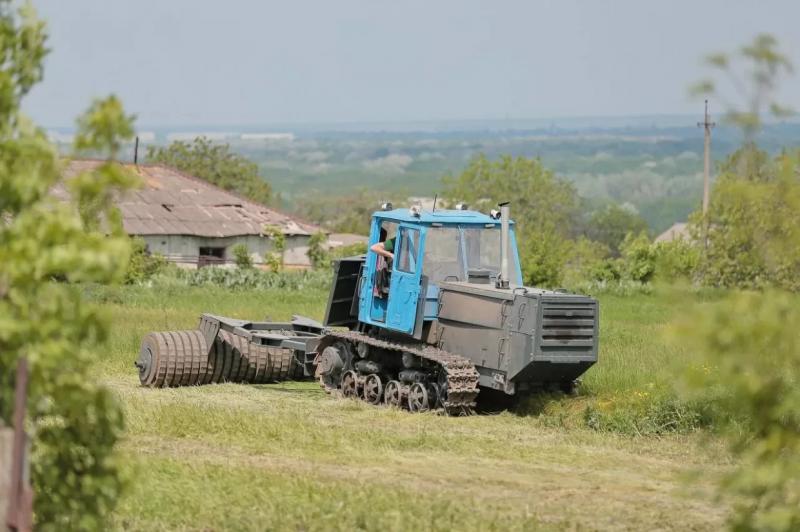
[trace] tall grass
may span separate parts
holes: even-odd
[[[674,378],[675,368],[692,361],[690,348],[668,342],[662,334],[672,317],[681,312],[686,298],[701,301],[701,295],[661,296],[601,296],[601,361],[586,374],[580,397],[540,398],[542,408],[463,418],[411,414],[327,396],[313,381],[255,386],[229,384],[159,390],[140,388],[133,364],[142,336],[152,330],[194,328],[202,311],[241,318],[284,320],[297,313],[321,320],[328,292],[323,288],[242,290],[216,286],[157,286],[85,287],[87,297],[112,323],[113,333],[106,350],[97,354],[96,377],[113,388],[125,408],[127,431],[123,450],[131,466],[132,487],[119,505],[114,522],[119,528],[157,530],[231,529],[372,530],[426,529],[511,530],[598,528],[649,529],[655,521],[676,529],[718,528],[728,507],[711,499],[712,483],[726,466],[727,457],[714,443],[666,429],[662,438],[630,438],[627,434],[645,433],[638,408],[662,425],[671,421],[647,411]],[[685,474],[702,466],[705,476],[688,491],[678,488]]]

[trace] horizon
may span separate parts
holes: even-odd
[[[144,123],[134,122],[138,131],[149,131],[200,132],[205,131],[219,133],[249,133],[254,132],[273,133],[297,131],[330,132],[381,132],[383,127],[390,126],[387,132],[391,129],[404,132],[426,132],[432,126],[438,126],[433,131],[442,132],[475,131],[527,131],[553,129],[566,131],[588,129],[663,128],[695,128],[702,116],[701,112],[697,114],[673,113],[630,115],[574,115],[511,118],[506,117],[405,120],[384,120],[316,122],[256,123]],[[800,114],[796,113],[788,117],[763,119],[764,127],[800,123]],[[76,125],[54,124],[39,124],[43,129],[57,131],[73,131]],[[718,122],[717,126],[723,128],[735,126],[726,123],[725,113],[716,114],[712,112],[710,117]],[[429,127],[420,129],[409,128],[416,125]]]

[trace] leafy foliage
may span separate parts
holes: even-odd
[[[656,243],[654,245],[655,261],[655,277],[662,280],[670,281],[682,278],[685,279],[692,279],[695,275],[700,259],[701,252],[700,246],[685,239],[677,239],[672,241]]]
[[[628,233],[620,247],[622,259],[623,276],[633,281],[646,282],[650,281],[655,273],[656,259],[656,253],[647,236],[643,233],[636,235],[632,233]]]
[[[445,178],[446,191],[444,196],[452,201],[466,201],[473,209],[488,212],[501,201],[512,201],[513,216],[517,224],[517,238],[520,251],[524,279],[526,284],[552,286],[557,285],[561,279],[561,271],[566,258],[568,244],[567,240],[571,235],[578,206],[578,197],[572,185],[556,177],[552,171],[545,168],[539,159],[514,158],[502,155],[497,161],[491,161],[482,155],[473,160],[459,176]]]
[[[703,283],[713,286],[753,288],[776,286],[791,290],[800,290],[800,226],[797,222],[797,214],[800,210],[800,166],[797,155],[782,154],[772,162],[746,166],[752,173],[742,175],[732,169],[739,168],[740,154],[734,154],[723,168],[731,169],[720,175],[713,191],[707,222],[696,214],[693,227],[695,239],[702,240],[704,226],[708,226],[707,245],[698,267],[698,276]]]
[[[699,359],[686,378],[688,396],[706,396],[709,389],[722,390],[717,400],[728,416],[720,416],[719,421],[728,425],[727,437],[732,450],[740,459],[738,465],[721,486],[722,490],[740,496],[732,524],[736,530],[762,530],[785,531],[800,529],[800,385],[800,311],[794,301],[786,293],[768,292],[761,294],[747,293],[737,295],[692,314],[675,332],[682,340],[697,348]]]
[[[238,243],[232,247],[232,253],[234,257],[234,261],[238,268],[243,269],[253,268],[253,263],[252,258],[246,244],[242,243]]]
[[[587,229],[587,235],[590,239],[605,244],[614,256],[619,256],[621,245],[629,233],[638,234],[648,231],[647,222],[634,210],[615,204],[610,204],[604,208],[594,212],[590,218]]]
[[[765,111],[778,118],[785,117],[792,114],[792,110],[776,101],[776,90],[780,76],[792,72],[793,67],[788,58],[778,50],[778,42],[772,35],[760,34],[751,43],[744,46],[735,54],[717,53],[708,56],[707,62],[710,67],[724,76],[724,81],[708,78],[697,83],[692,89],[695,94],[714,95],[726,108],[726,119],[741,129],[749,143],[762,126],[762,117]],[[721,88],[727,86],[734,89],[742,101],[738,103],[728,99]],[[741,76],[743,70],[746,77]]]
[[[311,289],[324,291],[328,289],[331,279],[329,270],[295,271],[284,271],[280,272],[266,271],[254,268],[246,269],[236,269],[213,267],[207,267],[194,270],[189,270],[177,268],[168,270],[156,275],[142,283],[154,287],[165,286],[220,286],[227,289],[248,290],[283,289],[293,291]]]
[[[396,201],[400,196],[394,191],[388,197],[386,192],[378,192],[361,189],[343,196],[334,196],[330,194],[315,196],[304,195],[297,207],[300,216],[324,227],[333,232],[360,234],[365,235],[369,233],[372,214],[376,211],[383,202],[395,202],[398,206],[400,202]]]
[[[327,235],[323,232],[316,232],[309,238],[308,250],[307,254],[313,268],[317,269],[325,267],[329,262],[328,254],[325,245],[327,241]]]
[[[263,230],[264,235],[271,239],[273,248],[272,250],[266,253],[264,258],[267,265],[272,272],[279,272],[283,269],[284,254],[286,247],[286,241],[285,236],[280,227],[274,226],[265,226]]]
[[[29,421],[33,438],[32,480],[36,491],[35,517],[38,530],[102,529],[122,486],[114,446],[123,428],[123,416],[113,396],[90,376],[90,350],[107,337],[107,326],[98,313],[83,304],[79,292],[68,283],[83,281],[112,282],[124,278],[130,251],[129,238],[120,232],[119,216],[107,204],[110,193],[133,184],[133,178],[111,162],[121,140],[130,137],[133,122],[115,97],[96,101],[78,123],[76,149],[106,154],[110,161],[66,183],[75,203],[72,207],[56,202],[49,190],[61,179],[58,154],[45,136],[20,113],[21,99],[42,76],[42,61],[46,53],[44,27],[28,4],[16,13],[8,0],[0,0],[0,183],[0,418],[9,419],[14,370],[22,355],[30,360]]]
[[[353,244],[347,245],[334,248],[329,251],[329,264],[331,260],[367,254],[367,243],[355,243]]]
[[[327,236],[321,232],[311,236],[309,247],[308,255],[314,269],[330,269],[333,260],[352,256],[365,254],[368,246],[364,243],[357,243],[345,246],[341,246],[330,249],[326,247]]]
[[[127,284],[138,284],[147,279],[163,271],[169,267],[169,263],[162,255],[149,253],[144,240],[138,237],[131,237],[131,253],[129,262],[124,281]]]
[[[168,165],[188,174],[198,177],[224,189],[239,194],[259,203],[268,204],[272,199],[272,188],[259,174],[258,166],[244,157],[231,151],[230,146],[226,144],[216,144],[204,137],[198,137],[191,144],[181,141],[176,141],[166,147],[148,146],[147,159],[152,162]]]

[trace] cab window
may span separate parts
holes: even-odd
[[[417,270],[417,261],[419,245],[419,230],[410,228],[401,227],[399,233],[399,249],[396,251],[395,262],[397,270],[406,273],[414,274]]]

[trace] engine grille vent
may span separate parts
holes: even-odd
[[[542,300],[541,311],[540,332],[538,340],[539,353],[544,358],[557,358],[561,359],[576,357],[583,360],[586,355],[596,359],[596,350],[597,340],[596,335],[598,314],[596,300],[580,298],[576,300],[570,300],[566,298],[559,298],[552,300]]]

